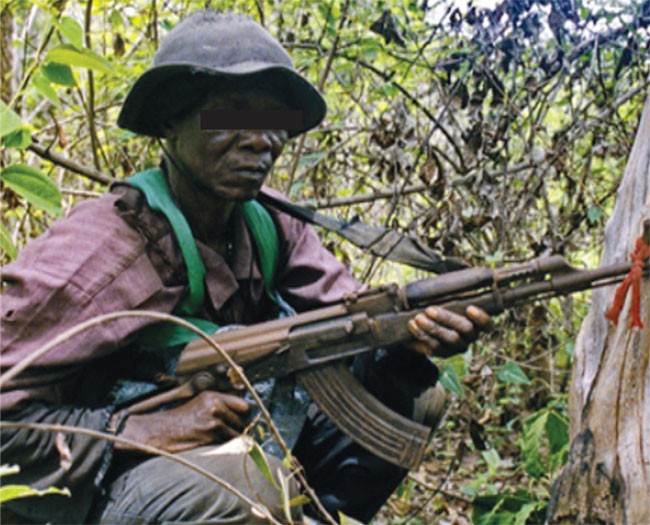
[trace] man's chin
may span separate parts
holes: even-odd
[[[238,202],[243,202],[255,199],[261,190],[262,184],[251,186],[246,187],[242,186],[234,187],[229,187],[228,189],[218,193],[219,197],[223,199]]]

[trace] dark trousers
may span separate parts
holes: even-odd
[[[181,464],[162,457],[155,457],[123,470],[120,474],[113,474],[105,495],[94,505],[87,523],[110,525],[196,524],[225,525],[248,525],[268,523],[257,511],[230,492],[213,481]],[[282,509],[281,491],[265,478],[248,454],[215,454],[219,447],[202,447],[179,455],[213,473],[247,495],[258,504],[270,509],[275,517],[283,522],[287,521]],[[281,466],[279,460],[269,457],[270,470],[274,475]],[[300,507],[295,507],[292,513],[294,519],[300,521],[302,513]],[[290,497],[297,496],[297,485],[291,481]]]

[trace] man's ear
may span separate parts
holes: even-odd
[[[178,135],[176,131],[176,127],[173,122],[167,121],[162,124],[162,129],[164,134],[164,138],[170,143],[174,143],[177,139]]]

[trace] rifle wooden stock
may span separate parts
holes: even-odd
[[[431,430],[386,408],[363,388],[344,365],[346,359],[354,355],[413,340],[406,324],[414,315],[431,305],[439,305],[462,314],[469,305],[476,305],[494,316],[508,308],[529,302],[620,282],[630,270],[631,263],[623,263],[593,270],[581,270],[571,267],[561,255],[533,260],[528,263],[501,268],[473,268],[414,282],[402,287],[390,285],[371,290],[346,295],[339,304],[290,317],[217,333],[212,337],[237,362],[244,367],[250,380],[255,381],[267,378],[294,375],[328,417],[349,437],[381,458],[408,469],[417,466],[422,459]],[[177,367],[178,376],[188,376],[223,364],[220,356],[204,341],[197,339],[183,349]],[[156,398],[169,401],[170,393],[164,393],[145,401],[147,410],[156,405]],[[178,391],[188,396],[188,387],[178,387]],[[646,263],[645,276],[650,272]]]

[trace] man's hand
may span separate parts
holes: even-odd
[[[441,307],[431,306],[422,313],[415,315],[408,323],[409,330],[417,340],[408,346],[414,350],[429,356],[448,357],[465,351],[472,342],[476,340],[480,332],[490,330],[492,326],[491,317],[483,310],[474,306],[469,306],[466,310],[466,316],[454,313]]]
[[[175,453],[205,445],[221,443],[238,436],[244,428],[249,406],[247,402],[238,396],[212,391],[204,391],[180,406],[161,412],[129,416],[120,436],[145,444],[157,447],[169,452]],[[116,444],[116,450],[135,450],[127,446]]]

